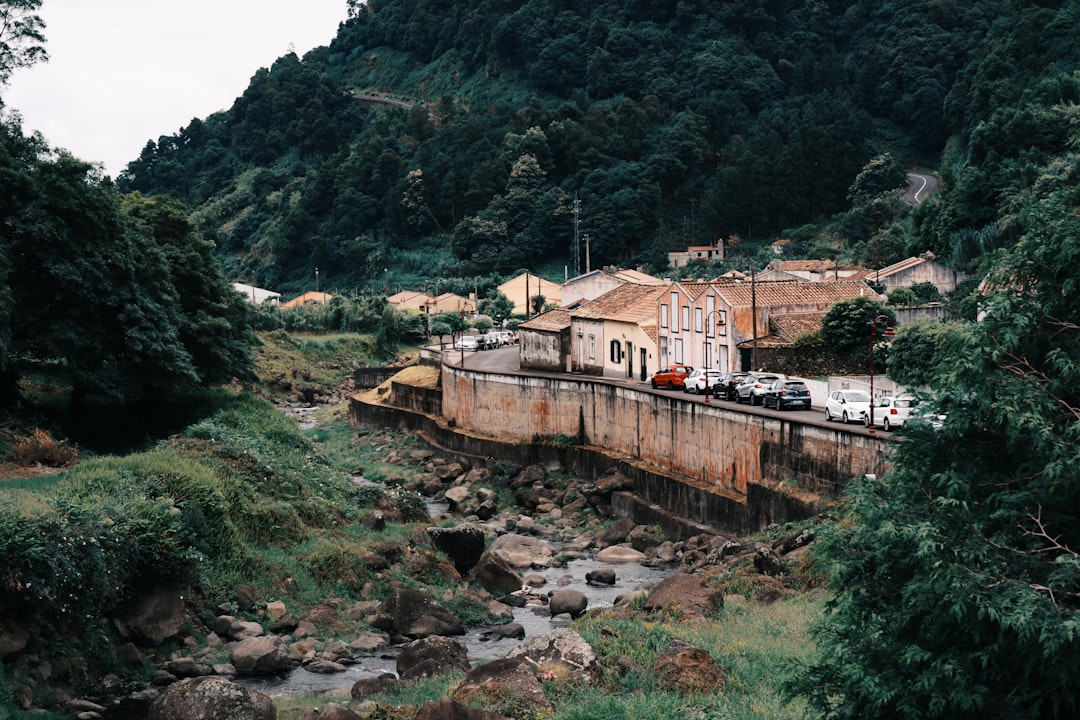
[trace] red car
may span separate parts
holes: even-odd
[[[669,389],[681,389],[685,388],[685,382],[688,375],[693,371],[694,367],[678,364],[664,366],[651,377],[651,384],[653,388],[665,387]]]

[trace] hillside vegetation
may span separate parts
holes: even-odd
[[[962,269],[973,270],[986,252],[1017,242],[1009,222],[1043,168],[1076,136],[1064,106],[1077,98],[1080,47],[1074,42],[1079,10],[1070,2],[920,0],[915,2],[768,0],[571,3],[563,0],[381,0],[358,4],[328,45],[258,70],[234,106],[151,142],[119,177],[120,189],[173,195],[192,207],[198,227],[218,244],[230,275],[284,291],[308,289],[318,267],[327,288],[388,290],[427,279],[502,274],[527,266],[584,267],[584,246],[573,249],[575,206],[581,235],[588,235],[592,265],[645,262],[661,269],[670,247],[791,235],[794,256],[836,256],[878,267],[926,249]],[[903,172],[858,178],[882,162],[941,169],[942,199],[916,214],[888,191],[904,184]],[[410,110],[368,109],[356,93],[399,98],[415,104]]]

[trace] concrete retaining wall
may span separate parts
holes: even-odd
[[[443,415],[456,427],[502,437],[515,437],[525,441],[553,438],[571,438],[686,479],[707,490],[745,497],[751,484],[770,486],[782,483],[827,496],[837,496],[850,478],[878,471],[887,447],[881,438],[846,432],[843,427],[803,424],[797,411],[780,418],[721,404],[690,402],[680,393],[655,394],[599,379],[497,374],[443,366]]]

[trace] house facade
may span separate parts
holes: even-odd
[[[518,326],[520,368],[526,369],[559,372],[571,372],[569,361],[571,354],[571,320],[569,311],[556,309],[544,313]]]
[[[570,371],[616,378],[633,378],[644,380],[658,367],[656,344],[656,305],[667,286],[646,286],[630,283],[620,286],[570,312]]]
[[[498,286],[498,290],[504,294],[513,304],[513,313],[519,315],[527,315],[531,316],[535,314],[528,305],[530,299],[539,295],[544,297],[546,304],[562,306],[561,285],[551,282],[532,273],[526,272],[511,279]]]
[[[657,306],[658,354],[661,364],[678,363],[727,371],[752,369],[758,343],[764,345],[771,332],[770,320],[774,317],[827,312],[836,302],[866,295],[882,300],[864,281],[842,281],[819,283],[796,282],[718,281],[703,284],[674,283],[666,289]]]
[[[907,259],[871,273],[872,280],[884,287],[886,293],[900,287],[909,287],[922,283],[932,284],[943,294],[952,292],[962,280],[966,279],[966,275],[936,262],[934,254],[929,251],[919,256]]]

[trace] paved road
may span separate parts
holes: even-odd
[[[918,205],[927,199],[937,190],[938,184],[937,178],[933,175],[921,173],[908,173],[907,176],[909,182],[909,186],[905,193],[904,197],[905,201],[912,205]]]
[[[465,368],[512,374],[521,372],[518,346],[509,346],[495,350],[468,352],[464,352]],[[818,407],[807,411],[797,410],[783,410],[738,404],[733,401],[718,400],[710,395],[709,403],[745,413],[788,419],[811,425],[838,427],[839,421],[829,422],[825,420],[823,408]],[[678,390],[652,389],[648,381],[628,379],[602,378],[606,382],[611,382],[627,386],[643,392],[660,395],[674,395],[683,401],[705,403],[704,396],[691,394]],[[846,426],[844,430],[859,434],[869,434],[869,430],[861,425],[852,423]],[[455,365],[460,362],[461,355],[460,351],[449,351],[448,359]],[[875,434],[885,437],[890,435],[879,428]],[[546,375],[560,375],[560,373],[535,373]],[[583,377],[579,375],[568,375],[568,377]],[[818,401],[823,403],[824,399],[819,397]]]

